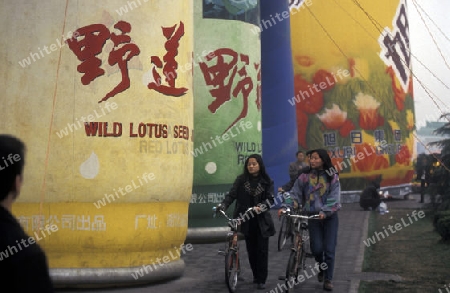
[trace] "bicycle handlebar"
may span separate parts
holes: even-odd
[[[290,213],[290,209],[286,209],[286,210],[282,212],[284,214],[289,217],[295,218],[310,219],[318,219],[320,216],[317,214],[309,216],[301,215],[292,214]]]
[[[254,211],[253,207],[247,209],[242,215],[238,217],[233,219],[233,218],[228,217],[228,215],[221,209],[217,210],[217,207],[213,207],[213,212],[218,213],[216,212],[220,212],[229,222],[238,221],[244,220],[245,216],[249,213]]]

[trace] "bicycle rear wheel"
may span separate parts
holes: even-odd
[[[292,226],[289,220],[284,216],[282,219],[282,221],[279,232],[278,239],[278,251],[281,251],[285,245],[287,241],[288,238],[292,237],[291,234]]]
[[[225,281],[227,285],[228,289],[230,293],[234,293],[236,290],[238,280],[239,270],[240,270],[239,265],[239,261],[237,253],[233,250],[229,250],[225,257]]]
[[[285,293],[293,292],[294,286],[296,281],[298,270],[298,265],[297,260],[298,256],[296,251],[292,251],[289,258],[288,264],[286,269],[286,273],[285,282],[286,288]]]

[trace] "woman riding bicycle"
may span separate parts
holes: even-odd
[[[337,240],[338,226],[339,225],[337,211],[341,208],[340,199],[340,187],[339,176],[332,164],[327,151],[323,149],[317,149],[310,152],[310,171],[306,173],[301,174],[294,184],[291,194],[296,202],[304,202],[304,211],[310,214],[318,214],[321,221],[310,221],[308,226],[310,237],[311,251],[319,265],[323,263],[327,265],[326,271],[321,270],[318,276],[319,283],[325,279],[323,287],[326,290],[331,291],[333,287],[332,283]]]
[[[253,274],[253,283],[256,283],[258,289],[264,289],[268,273],[268,261],[269,237],[275,234],[274,224],[269,211],[274,202],[274,186],[273,181],[267,173],[261,156],[257,154],[251,154],[245,162],[244,172],[237,177],[230,191],[222,202],[217,208],[225,210],[236,200],[236,206],[233,215],[234,219],[239,215],[244,213],[247,209],[253,207],[255,211],[252,216],[241,224],[241,232],[244,234],[249,261]]]

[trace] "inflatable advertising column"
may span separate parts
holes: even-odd
[[[195,0],[194,89],[194,149],[192,153],[194,160],[194,184],[189,213],[189,228],[198,228],[225,225],[223,218],[212,219],[211,208],[221,202],[236,178],[244,169],[244,163],[248,155],[262,152],[261,139],[261,71],[260,40],[256,25],[259,19],[259,3],[254,0],[236,0],[217,1]],[[221,231],[220,240],[226,235]],[[204,234],[207,239],[212,236]]]
[[[299,146],[303,149],[325,148],[329,150],[335,168],[340,174],[342,189],[344,193],[363,189],[367,180],[381,180],[381,186],[390,189],[390,193],[400,195],[409,193],[413,174],[412,161],[414,150],[414,106],[412,86],[411,61],[406,1],[375,1],[363,0],[358,2],[347,0],[337,1],[309,0],[291,4],[291,14],[295,13],[291,19],[291,31],[294,68],[295,97],[289,102],[296,108]]]
[[[52,276],[58,285],[73,285],[147,282],[180,276],[183,272],[184,264],[179,255],[187,250],[183,245],[187,233],[188,207],[191,196],[193,161],[192,155],[193,115],[192,63],[193,49],[193,2],[189,0],[113,1],[51,1],[2,1],[0,14],[1,32],[1,78],[2,98],[0,132],[14,135],[25,141],[27,148],[24,187],[12,211],[29,235],[37,235],[48,257]],[[42,234],[48,226],[57,228],[51,235]]]
[[[298,149],[295,108],[287,102],[294,96],[292,55],[290,34],[289,7],[287,1],[261,1],[261,19],[260,23],[262,50],[262,96],[263,130],[263,144],[264,148],[263,157],[268,173],[274,181],[275,189],[289,181],[289,163],[296,160],[296,153]],[[276,197],[275,205],[279,205],[283,201],[282,197]]]

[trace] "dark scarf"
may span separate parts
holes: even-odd
[[[261,183],[261,176],[258,175],[258,176],[253,177],[253,176],[248,179],[244,182],[244,188],[247,193],[255,197],[259,196],[264,192],[264,188]]]

